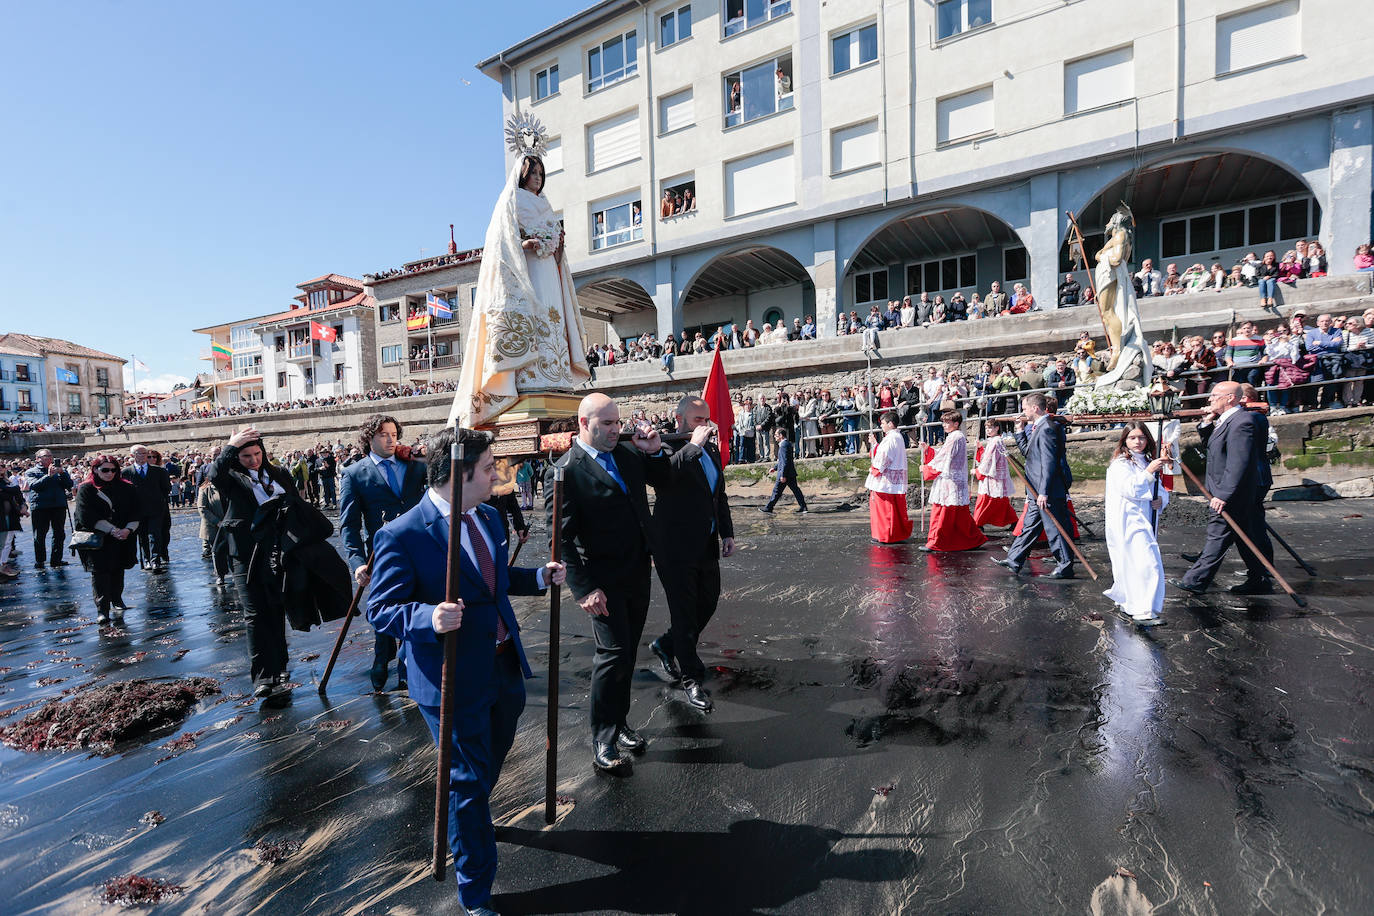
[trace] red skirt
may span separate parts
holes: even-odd
[[[872,538],[882,543],[895,543],[907,540],[912,535],[913,525],[909,515],[905,493],[899,494],[891,494],[874,491],[869,491],[870,525]]]
[[[985,494],[979,494],[973,514],[974,524],[980,528],[985,526],[1004,527],[1016,525],[1019,520],[1013,508],[1009,497],[992,497]]]
[[[1068,498],[1066,502],[1071,524],[1070,533],[1071,538],[1076,541],[1080,539],[1077,519],[1072,500]],[[1012,537],[1018,536],[1022,533],[1026,514],[1030,501],[1028,498],[1023,506],[1022,513],[1018,519]],[[1052,521],[1046,519],[1045,523],[1035,544],[1048,544],[1046,530],[1049,525],[1053,525]]]
[[[967,505],[955,505],[949,506],[936,504],[931,506],[931,526],[926,545],[928,549],[935,551],[961,551],[974,549],[984,544],[988,539],[975,524]]]

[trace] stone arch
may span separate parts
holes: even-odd
[[[652,297],[641,280],[628,275],[614,274],[582,278],[574,282],[588,343],[601,343],[607,340],[606,328],[612,329],[618,338],[656,330],[657,310]]]
[[[723,249],[702,260],[678,290],[682,309],[681,330],[689,338],[695,330],[727,323],[743,324],[753,320],[756,329],[762,329],[764,315],[779,309],[788,322],[815,312],[815,284],[809,267],[793,252],[771,244],[745,243]]]

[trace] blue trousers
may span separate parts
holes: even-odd
[[[1019,567],[1025,563],[1032,547],[1037,541],[1041,531],[1045,531],[1051,551],[1057,562],[1059,570],[1071,568],[1074,558],[1071,548],[1057,526],[1042,513],[1036,500],[1027,497],[1027,508],[1021,535],[1015,538],[1008,550],[1007,560]],[[1065,497],[1050,497],[1047,501],[1048,510],[1058,520],[1065,531],[1072,531],[1071,522]]]
[[[525,686],[516,653],[506,652],[496,658],[496,678],[489,698],[492,702],[488,727],[469,734],[454,734],[451,738],[449,817],[449,840],[454,862],[460,900],[466,908],[488,905],[497,868],[497,849],[488,800],[514,740],[518,719],[525,706]],[[439,738],[439,707],[420,705],[419,709],[437,745]]]

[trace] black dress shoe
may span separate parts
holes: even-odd
[[[1228,588],[1229,593],[1244,595],[1269,595],[1274,594],[1273,582],[1266,578],[1248,579],[1241,583]]]
[[[661,645],[661,640],[657,639],[650,643],[650,649],[660,662],[663,670],[671,682],[676,684],[681,678],[681,673],[674,659]]]
[[[380,692],[384,691],[387,678],[387,669],[385,665],[380,666],[374,665],[370,670],[370,680],[375,692]]]
[[[709,692],[697,682],[690,680],[685,680],[682,685],[688,704],[697,709],[704,712],[712,712],[713,704]]]
[[[117,600],[111,600],[111,607],[121,612],[129,610],[129,608],[124,602],[122,598]]]
[[[397,685],[397,691],[408,692],[408,682],[404,679],[399,679]]]
[[[1203,587],[1193,586],[1186,584],[1180,579],[1171,579],[1167,579],[1167,583],[1179,589],[1194,594],[1202,594],[1207,590]]]
[[[616,743],[620,748],[635,754],[643,754],[647,749],[647,740],[635,730],[627,726],[621,726],[618,731]]]
[[[1059,580],[1076,578],[1075,574],[1071,566],[1070,567],[1058,568],[1051,572],[1046,578]]]
[[[50,561],[48,565],[51,567],[64,567],[70,565],[68,561],[57,559]]]
[[[992,562],[996,565],[1000,566],[1010,571],[1014,574],[1019,575],[1021,571],[1021,567],[1006,559],[993,558]]]
[[[1181,558],[1190,563],[1195,563],[1200,559],[1201,553],[1190,553],[1184,552],[1180,554]]]
[[[629,757],[622,756],[614,743],[606,743],[594,741],[594,752],[593,763],[597,769],[607,772],[619,774],[629,774],[632,770],[633,763]]]

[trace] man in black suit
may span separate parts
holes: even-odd
[[[560,537],[568,584],[579,605],[591,616],[597,647],[592,670],[590,710],[595,766],[603,771],[629,774],[633,763],[619,752],[643,753],[648,742],[627,724],[636,653],[646,620],[650,594],[651,520],[645,485],[664,486],[670,482],[671,467],[658,434],[646,423],[639,424],[630,447],[619,443],[620,414],[613,400],[600,393],[585,396],[578,408],[578,434],[567,454],[555,466],[564,469],[559,530],[552,535]],[[546,473],[545,508],[552,531],[554,467]]]
[[[426,489],[427,469],[425,463],[397,451],[403,429],[395,417],[373,414],[360,428],[359,443],[366,457],[344,468],[339,493],[339,524],[347,561],[358,586],[365,587],[370,580],[370,568],[367,564],[376,532],[387,522],[410,510],[419,502]],[[377,692],[385,689],[391,658],[398,659],[398,688],[405,689],[404,644],[381,631],[377,631],[374,644],[374,658],[370,673],[371,683]]]
[[[707,403],[701,397],[688,395],[676,406],[677,430],[690,433],[692,438],[671,456],[672,478],[667,486],[657,487],[654,514],[656,568],[668,602],[671,629],[649,645],[672,681],[680,682],[690,706],[709,713],[713,704],[703,684],[706,669],[697,652],[699,637],[716,610],[721,586],[720,559],[734,553],[733,527],[727,498],[719,448],[710,440],[716,430]]]
[[[1177,588],[1194,593],[1204,592],[1211,584],[1225,555],[1237,537],[1220,513],[1224,510],[1272,562],[1272,548],[1267,534],[1262,499],[1272,481],[1267,461],[1268,422],[1262,415],[1246,410],[1241,399],[1241,385],[1235,382],[1221,382],[1209,391],[1207,411],[1198,427],[1207,455],[1205,484],[1211,497],[1206,543],[1199,557],[1181,579],[1172,581]],[[1242,545],[1241,555],[1247,569],[1246,582],[1229,589],[1237,594],[1271,594],[1273,587],[1266,569],[1257,556]]]
[[[793,444],[786,429],[782,426],[777,426],[773,432],[776,447],[777,459],[776,466],[768,471],[775,476],[775,485],[769,500],[761,511],[771,514],[785,487],[790,489],[797,501],[799,514],[808,514],[805,498],[798,485]]]
[[[165,535],[171,483],[168,473],[164,468],[150,461],[149,449],[142,445],[136,445],[129,451],[133,464],[123,468],[122,477],[134,486],[137,498],[139,526],[136,531],[141,558],[146,561],[146,567],[157,573],[165,572],[167,539]]]
[[[1066,457],[1066,437],[1064,425],[1048,413],[1049,402],[1045,395],[1034,393],[1022,398],[1022,417],[1017,420],[1016,441],[1025,458],[1024,468],[1027,481],[1037,495],[1027,492],[1028,505],[1021,534],[1012,541],[1006,559],[994,559],[995,563],[1019,574],[1033,545],[1044,530],[1057,565],[1048,577],[1055,579],[1073,579],[1074,575],[1072,550],[1061,531],[1069,531],[1072,525],[1067,503],[1072,476]],[[1060,522],[1058,527],[1046,518],[1051,515]]]

